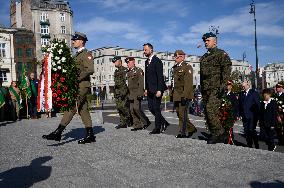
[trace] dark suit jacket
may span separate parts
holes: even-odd
[[[154,94],[158,91],[164,92],[167,88],[167,87],[164,81],[163,70],[163,66],[162,62],[155,54],[151,60],[150,65],[146,60],[145,65],[145,90],[146,88],[147,92],[154,93]]]
[[[277,104],[275,100],[271,100],[269,104],[268,102],[266,109],[265,108],[265,103],[263,102],[261,103],[260,112],[260,126],[267,127],[275,127],[277,123]]]
[[[245,91],[244,91],[240,93],[239,104],[239,111],[241,117],[249,119],[252,118],[257,118],[259,113],[260,104],[260,100],[259,95],[255,90],[250,89],[246,97]]]

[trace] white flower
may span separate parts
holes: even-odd
[[[284,112],[284,108],[282,111]]]
[[[61,48],[63,48],[63,45],[60,45]]]
[[[222,106],[225,106],[225,104],[222,104]]]
[[[51,48],[49,48],[48,47],[47,52],[51,52]]]
[[[60,54],[62,54],[63,50],[61,49],[57,52]]]
[[[68,72],[64,69],[62,69],[62,72],[64,73]]]
[[[55,66],[57,64],[54,62],[52,62],[52,66]]]
[[[58,68],[59,71],[61,68],[61,66],[56,67]]]
[[[57,71],[57,68],[53,68],[54,71]]]
[[[279,104],[282,104],[282,101],[279,100]]]
[[[46,48],[46,45],[42,45],[42,48]]]
[[[284,108],[284,105],[282,105],[282,108]]]
[[[60,58],[56,56],[55,59],[55,60],[59,60]]]
[[[64,57],[62,57],[61,61],[64,62],[66,61],[66,58]]]

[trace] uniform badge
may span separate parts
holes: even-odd
[[[87,57],[90,61],[92,58],[91,54],[90,56]]]
[[[190,75],[191,74],[191,70],[189,70]]]

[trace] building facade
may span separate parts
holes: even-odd
[[[16,32],[16,30],[15,29],[0,27],[0,79],[3,83],[1,84],[4,86],[10,86],[11,82],[17,80],[16,71],[16,67],[14,55],[14,35]]]
[[[280,81],[284,81],[284,62],[280,63],[270,63],[265,66],[263,71],[262,73],[262,77],[264,81],[264,87],[266,88],[270,88],[275,87],[276,84]]]
[[[68,2],[65,0],[11,0],[10,12],[11,28],[24,28],[28,30],[31,30],[34,34],[36,46],[35,53],[37,61],[41,61],[43,58],[41,50],[42,45],[47,45],[55,38],[65,40],[70,47],[71,45],[71,36],[73,32],[73,14]]]

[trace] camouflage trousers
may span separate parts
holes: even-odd
[[[205,97],[205,108],[204,110],[206,123],[209,130],[212,135],[218,136],[224,133],[224,129],[219,118],[219,109],[222,103],[222,99],[220,99],[216,93],[212,92],[212,93]]]
[[[123,126],[127,125],[127,126],[131,124],[131,119],[129,106],[128,101],[127,99],[116,98],[115,100],[116,102],[116,107],[118,111],[120,119],[120,125],[124,125]]]
[[[187,106],[183,106],[182,107],[181,102],[175,102],[175,107],[177,115],[179,119],[179,132],[182,133],[183,133],[183,123],[185,119],[184,115],[186,114],[184,113],[188,113],[187,110],[188,107]],[[186,118],[186,123],[185,132],[188,133],[195,131],[195,129],[196,129],[194,125],[190,122],[189,117]]]

